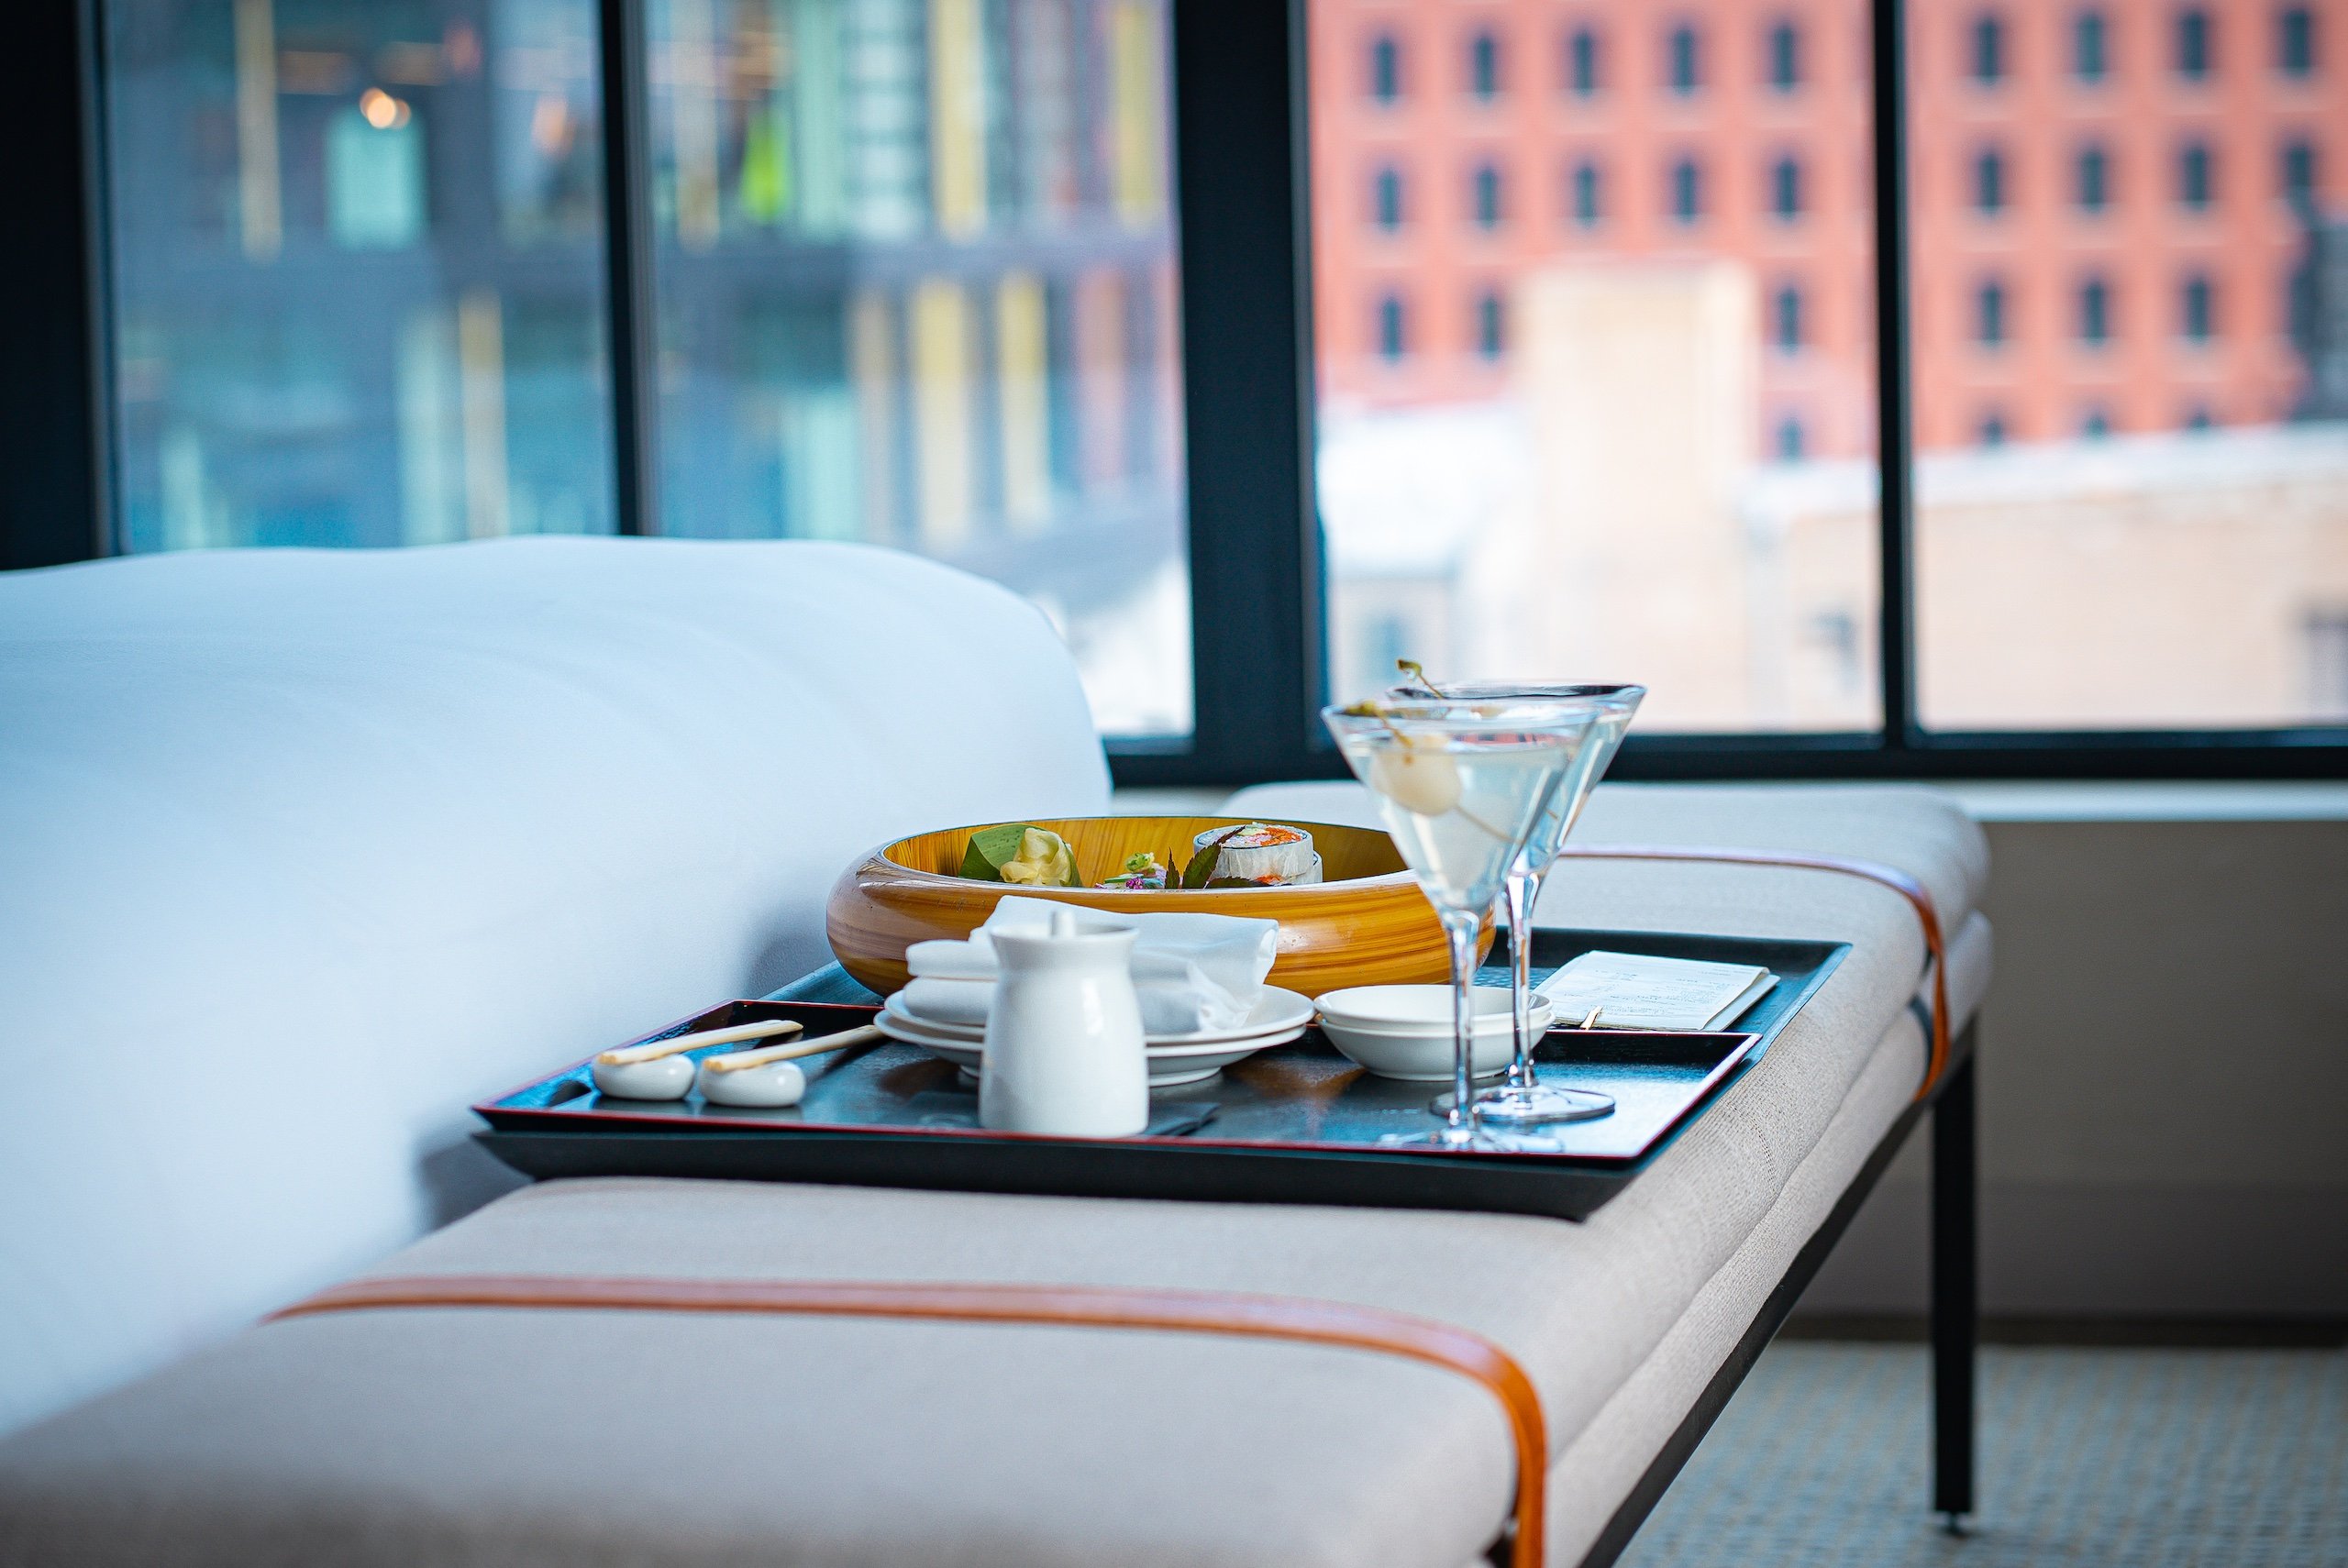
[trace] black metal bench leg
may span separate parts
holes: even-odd
[[[1976,1361],[1978,1329],[1976,1054],[1967,1048],[1946,1077],[1934,1106],[1932,1153],[1932,1334],[1934,1419],[1934,1507],[1951,1533],[1962,1533],[1974,1511]],[[1968,1027],[1963,1044],[1972,1045],[1972,1030]]]

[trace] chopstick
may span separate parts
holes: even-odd
[[[866,1025],[804,1042],[776,1045],[706,1058],[700,1065],[712,1073],[730,1073],[773,1063],[820,1055],[885,1038],[883,1032],[875,1026]]]
[[[707,1046],[802,1032],[804,1025],[794,1020],[770,1021],[700,1032],[600,1053],[595,1061],[607,1066],[623,1066],[652,1061],[686,1051]]]

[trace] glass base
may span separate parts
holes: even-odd
[[[1409,1148],[1446,1152],[1564,1154],[1564,1144],[1541,1133],[1519,1132],[1487,1127],[1469,1132],[1446,1126],[1425,1133],[1384,1135],[1378,1141],[1380,1148]]]
[[[1613,1115],[1613,1096],[1592,1089],[1561,1089],[1554,1085],[1536,1085],[1529,1089],[1514,1089],[1507,1084],[1493,1089],[1485,1089],[1475,1097],[1476,1118],[1486,1122],[1590,1122],[1602,1115]],[[1451,1113],[1451,1096],[1445,1094],[1433,1106],[1437,1112]]]
[[[1490,1121],[1519,1124],[1593,1120],[1611,1114],[1617,1106],[1613,1098],[1601,1092],[1538,1085],[1527,1088],[1502,1086],[1475,1096],[1479,1117]],[[1450,1095],[1435,1102],[1437,1110],[1448,1111]]]

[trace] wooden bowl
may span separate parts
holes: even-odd
[[[991,824],[976,824],[923,834],[883,845],[851,866],[835,884],[827,906],[827,939],[845,969],[879,994],[894,992],[908,981],[904,953],[916,941],[967,938],[1005,894],[1052,898],[1114,912],[1187,911],[1278,920],[1281,930],[1269,982],[1312,996],[1345,986],[1445,981],[1450,972],[1445,941],[1434,911],[1385,832],[1328,823],[1295,822],[1312,834],[1325,879],[1317,885],[1201,890],[1044,889],[964,878],[958,874],[970,834]],[[1196,834],[1241,825],[1249,819],[1199,816],[1038,820],[1030,824],[1059,834],[1070,845],[1081,881],[1104,880],[1141,849],[1188,860]]]

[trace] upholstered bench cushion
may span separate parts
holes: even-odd
[[[879,1563],[1394,1564],[1459,1568],[1487,1544],[1507,1513],[1510,1452],[1497,1408],[1465,1379],[1365,1353],[1109,1331],[426,1309],[271,1324],[0,1446],[0,1551],[62,1563]],[[1915,1088],[1923,1061],[1914,920],[1897,895],[1845,878],[1747,867],[1575,867],[1544,913],[1574,922],[1849,938],[1854,955],[1753,1074],[1620,1198],[1582,1225],[1511,1216],[1128,1202],[685,1182],[567,1182],[519,1193],[391,1259],[381,1271],[1159,1283],[1363,1301],[1470,1326],[1511,1348],[1541,1387],[1553,1443],[1551,1561],[1571,1562],[1595,1536]],[[1953,1010],[1969,1014],[1987,981],[1988,930],[1956,903],[1980,886],[1978,835],[1935,796],[1855,791],[1799,847],[1874,855],[1948,889]],[[1637,837],[1748,845],[1764,824],[1708,817],[1708,791],[1656,791]]]

